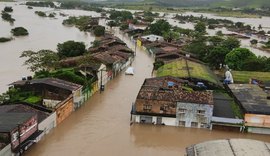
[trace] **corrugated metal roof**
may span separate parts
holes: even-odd
[[[187,148],[187,156],[237,156],[268,156],[270,155],[270,151],[269,149],[270,143],[268,143],[260,141],[247,139],[229,139],[225,140],[219,140],[209,141],[201,143],[191,146]]]

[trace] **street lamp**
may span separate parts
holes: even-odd
[[[103,68],[99,71],[101,72],[101,76],[100,87],[100,94],[103,90],[104,91],[103,79],[103,75],[102,72],[105,71],[107,71]]]

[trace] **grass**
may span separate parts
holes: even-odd
[[[245,118],[244,117],[240,107],[233,101],[231,103],[231,107],[235,116],[241,119]]]
[[[270,72],[260,72],[244,71],[232,71],[232,74],[235,82],[244,83],[249,83],[250,78],[254,78],[262,81],[270,81]]]
[[[163,76],[171,76],[183,78],[189,78],[189,75],[188,70],[189,70],[190,74],[190,78],[194,78],[208,81],[215,84],[218,84],[218,82],[215,77],[214,73],[211,72],[206,66],[195,62],[189,61],[187,61],[189,69],[188,69],[187,68],[185,60],[182,59],[168,64],[166,64],[158,69],[157,71],[157,75],[158,77]]]
[[[171,62],[173,63],[166,64],[158,69],[157,71],[157,75],[158,77],[165,76],[172,76],[177,77],[188,78],[189,76],[187,70],[181,68],[186,67],[186,65],[184,61],[177,61],[175,62]]]
[[[23,101],[31,104],[36,104],[40,102],[42,99],[40,96],[36,96],[32,95],[33,96],[30,96],[26,99]]]

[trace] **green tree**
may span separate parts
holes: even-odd
[[[16,20],[13,18],[12,17],[9,13],[2,11],[1,15],[2,19],[11,23],[12,23]]]
[[[114,21],[109,21],[107,24],[110,28],[118,26],[118,23]]]
[[[228,48],[230,52],[231,51],[235,48],[239,48],[240,46],[240,42],[237,38],[233,37],[229,37],[221,43],[223,47],[227,48],[227,50]]]
[[[31,51],[25,51],[21,54],[20,58],[27,58],[25,62],[24,61],[24,65],[29,66],[26,68],[31,69],[29,70],[33,72],[44,71],[49,71],[54,70],[57,66],[58,60],[59,62],[59,58],[57,54],[57,53],[50,50],[41,50],[37,52]]]
[[[120,30],[124,31],[122,30],[125,30],[129,28],[129,25],[127,24],[121,24],[120,29]]]
[[[220,46],[215,46],[217,47],[212,48],[207,55],[205,59],[211,66],[217,69],[218,67],[219,69],[220,64],[224,64],[225,63],[225,59],[224,61],[226,55],[230,52],[229,50],[225,48]]]
[[[105,27],[99,25],[94,28],[94,32],[95,36],[100,37],[100,36],[104,36],[105,32]]]
[[[11,30],[11,33],[15,36],[25,36],[29,34],[27,30],[28,29],[26,29],[22,27],[15,27],[15,28]]]
[[[61,44],[59,43],[57,46],[57,52],[59,53],[57,53],[60,58],[71,57],[79,56],[85,53],[86,52],[86,48],[84,43],[83,42],[67,41]]]
[[[6,6],[4,9],[5,12],[13,12],[13,8],[11,7]]]
[[[90,47],[94,48],[99,47],[101,43],[99,40],[93,40],[95,41],[91,42],[92,46]]]
[[[159,20],[149,26],[149,29],[150,33],[157,35],[161,35],[161,36],[165,33],[170,31],[171,27],[171,26],[166,20],[160,19],[162,20]]]
[[[221,45],[221,44],[224,40],[222,37],[218,36],[211,36],[208,38],[208,42],[209,41],[211,45],[216,46]]]
[[[206,34],[206,26],[204,22],[198,22],[195,26],[194,28],[196,32],[204,34],[205,32]]]
[[[258,41],[259,40],[253,39],[249,42],[253,45],[257,45]]]
[[[175,40],[179,39],[180,36],[179,33],[172,31],[167,31],[169,32],[164,32],[163,36],[166,41],[167,39],[167,42],[172,42],[170,41]]]
[[[252,53],[249,49],[243,48],[237,48],[233,50],[226,55],[225,59],[225,63],[231,68],[235,70],[243,70],[244,68],[244,64],[249,61],[252,60],[253,60],[257,59],[256,55]]]

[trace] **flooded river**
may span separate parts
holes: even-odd
[[[95,94],[86,104],[59,125],[55,129],[38,143],[33,146],[24,154],[28,156],[90,156],[156,156],[179,156],[184,155],[186,146],[209,140],[231,138],[247,138],[260,140],[270,142],[270,136],[265,135],[247,134],[219,131],[212,131],[201,129],[184,128],[176,127],[130,124],[130,115],[131,105],[135,100],[138,92],[145,78],[150,78],[153,65],[153,59],[143,50],[137,48],[135,61],[132,65],[135,69],[135,76],[127,76],[122,73],[107,85],[104,92]],[[4,44],[0,44],[2,54],[0,70],[1,77],[0,81],[1,88],[11,81],[16,79],[27,72],[26,68],[21,66],[23,61],[18,58],[21,51],[30,49],[37,50],[46,48],[55,50],[57,43],[72,39],[79,41],[83,41],[88,44],[94,39],[89,34],[85,34],[74,28],[68,28],[61,25],[61,17],[57,17],[60,19],[43,19],[33,14],[34,10],[27,10],[24,6],[14,6],[14,11],[13,16],[16,20],[15,25],[19,25],[28,28],[30,35],[27,37],[17,38],[10,42]],[[0,20],[0,36],[3,36],[12,26]],[[128,37],[121,35],[116,29],[116,34],[122,39],[134,50],[134,43],[130,41]],[[64,11],[71,13],[78,13],[75,11]],[[4,7],[0,2],[0,10]],[[41,7],[35,10],[43,10]]]
[[[22,52],[26,50],[33,50],[35,51],[43,49],[47,49],[56,50],[57,44],[70,40],[80,41],[85,42],[87,46],[90,46],[90,42],[94,41],[94,37],[87,33],[80,32],[79,30],[74,27],[66,27],[62,25],[62,20],[68,17],[63,17],[59,16],[59,11],[53,11],[57,13],[56,19],[52,18],[46,18],[40,17],[33,12],[38,11],[52,12],[53,9],[47,8],[39,8],[29,9],[24,5],[17,5],[20,3],[0,3],[0,11],[6,6],[12,6],[14,10],[12,16],[15,20],[14,25],[10,25],[9,22],[4,21],[0,18],[0,37],[12,37],[10,32],[12,28],[21,26],[27,29],[29,33],[29,36],[19,37],[15,37],[15,39],[9,42],[4,43],[0,43],[0,53],[2,57],[0,59],[0,93],[1,93],[7,90],[7,85],[12,82],[17,80],[24,76],[31,74],[26,68],[26,66],[22,66],[24,60],[19,58]],[[78,11],[67,10],[65,11],[60,11],[66,14],[77,15],[88,15],[97,16],[98,14],[94,12]]]

